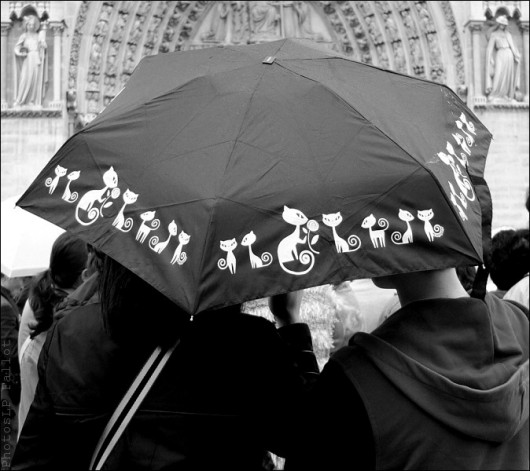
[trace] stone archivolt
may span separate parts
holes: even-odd
[[[267,25],[272,25],[265,33],[254,31],[258,15],[251,12],[258,2],[158,1],[113,1],[95,2],[83,1],[80,8],[72,42],[68,84],[68,92],[85,121],[90,121],[124,86],[141,58],[148,55],[231,43],[240,44],[279,39],[291,28],[359,61],[426,79],[446,83],[447,77],[435,19],[436,15],[441,27],[454,28],[452,55],[445,59],[461,65],[455,84],[449,84],[457,88],[464,84],[461,50],[449,2],[397,1],[259,2],[260,20],[275,9],[282,14],[287,5],[297,11],[298,27],[293,23],[281,25],[285,18],[278,13]],[[214,30],[208,26],[225,20],[224,28]],[[230,13],[231,29],[225,23]],[[315,23],[321,31],[313,31]]]

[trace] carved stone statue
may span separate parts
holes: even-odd
[[[280,20],[284,23],[282,27],[284,37],[316,39],[316,40],[321,39],[322,35],[313,31],[311,24],[311,14],[309,5],[305,2],[299,1],[288,2],[284,1],[280,8]]]
[[[520,81],[519,67],[520,61],[520,54],[513,42],[511,34],[507,31],[508,21],[505,15],[501,15],[496,20],[497,25],[491,35],[488,44],[486,52],[486,82],[485,91],[489,100],[498,99],[511,101],[515,99],[516,91],[519,91]]]
[[[245,18],[246,12],[245,2],[241,1],[223,2],[217,2],[215,14],[211,16],[211,22],[207,31],[203,34],[202,39],[205,41],[210,41],[228,44],[236,44],[241,42],[245,34],[248,30],[248,23]]]
[[[250,15],[253,27],[252,30],[254,39],[259,40],[265,40],[276,39],[280,37],[279,28],[280,16],[274,4],[268,1],[252,1],[250,8]]]
[[[25,32],[21,34],[14,48],[16,62],[15,73],[15,82],[16,86],[15,95],[15,106],[42,106],[42,103],[45,87],[48,81],[47,66],[47,47],[45,37],[45,31],[40,29],[40,22],[36,14],[30,13],[24,17],[24,26]]]
[[[215,41],[224,42],[229,34],[231,15],[230,16],[231,11],[229,3],[225,1],[217,2],[216,11],[212,18],[209,30],[204,34],[202,39],[208,41]]]

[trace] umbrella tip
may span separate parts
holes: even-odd
[[[268,56],[261,62],[264,64],[273,64],[276,58],[274,57],[276,56]]]

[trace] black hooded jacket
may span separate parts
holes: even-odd
[[[314,432],[302,435],[303,443],[287,463],[289,469],[334,469],[497,469],[528,469],[528,312],[512,303],[487,295],[484,301],[472,298],[436,299],[414,302],[400,309],[371,334],[359,333],[352,338],[349,345],[335,354],[322,372],[310,399],[314,409],[305,428]]]

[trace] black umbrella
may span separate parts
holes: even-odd
[[[18,202],[20,206],[78,235],[135,272],[190,313],[280,293],[343,280],[482,263],[481,208],[471,180],[482,178],[491,134],[447,86],[361,64],[315,46],[309,41],[284,40],[257,45],[206,49],[144,57],[124,89],[94,121],[64,144]]]

